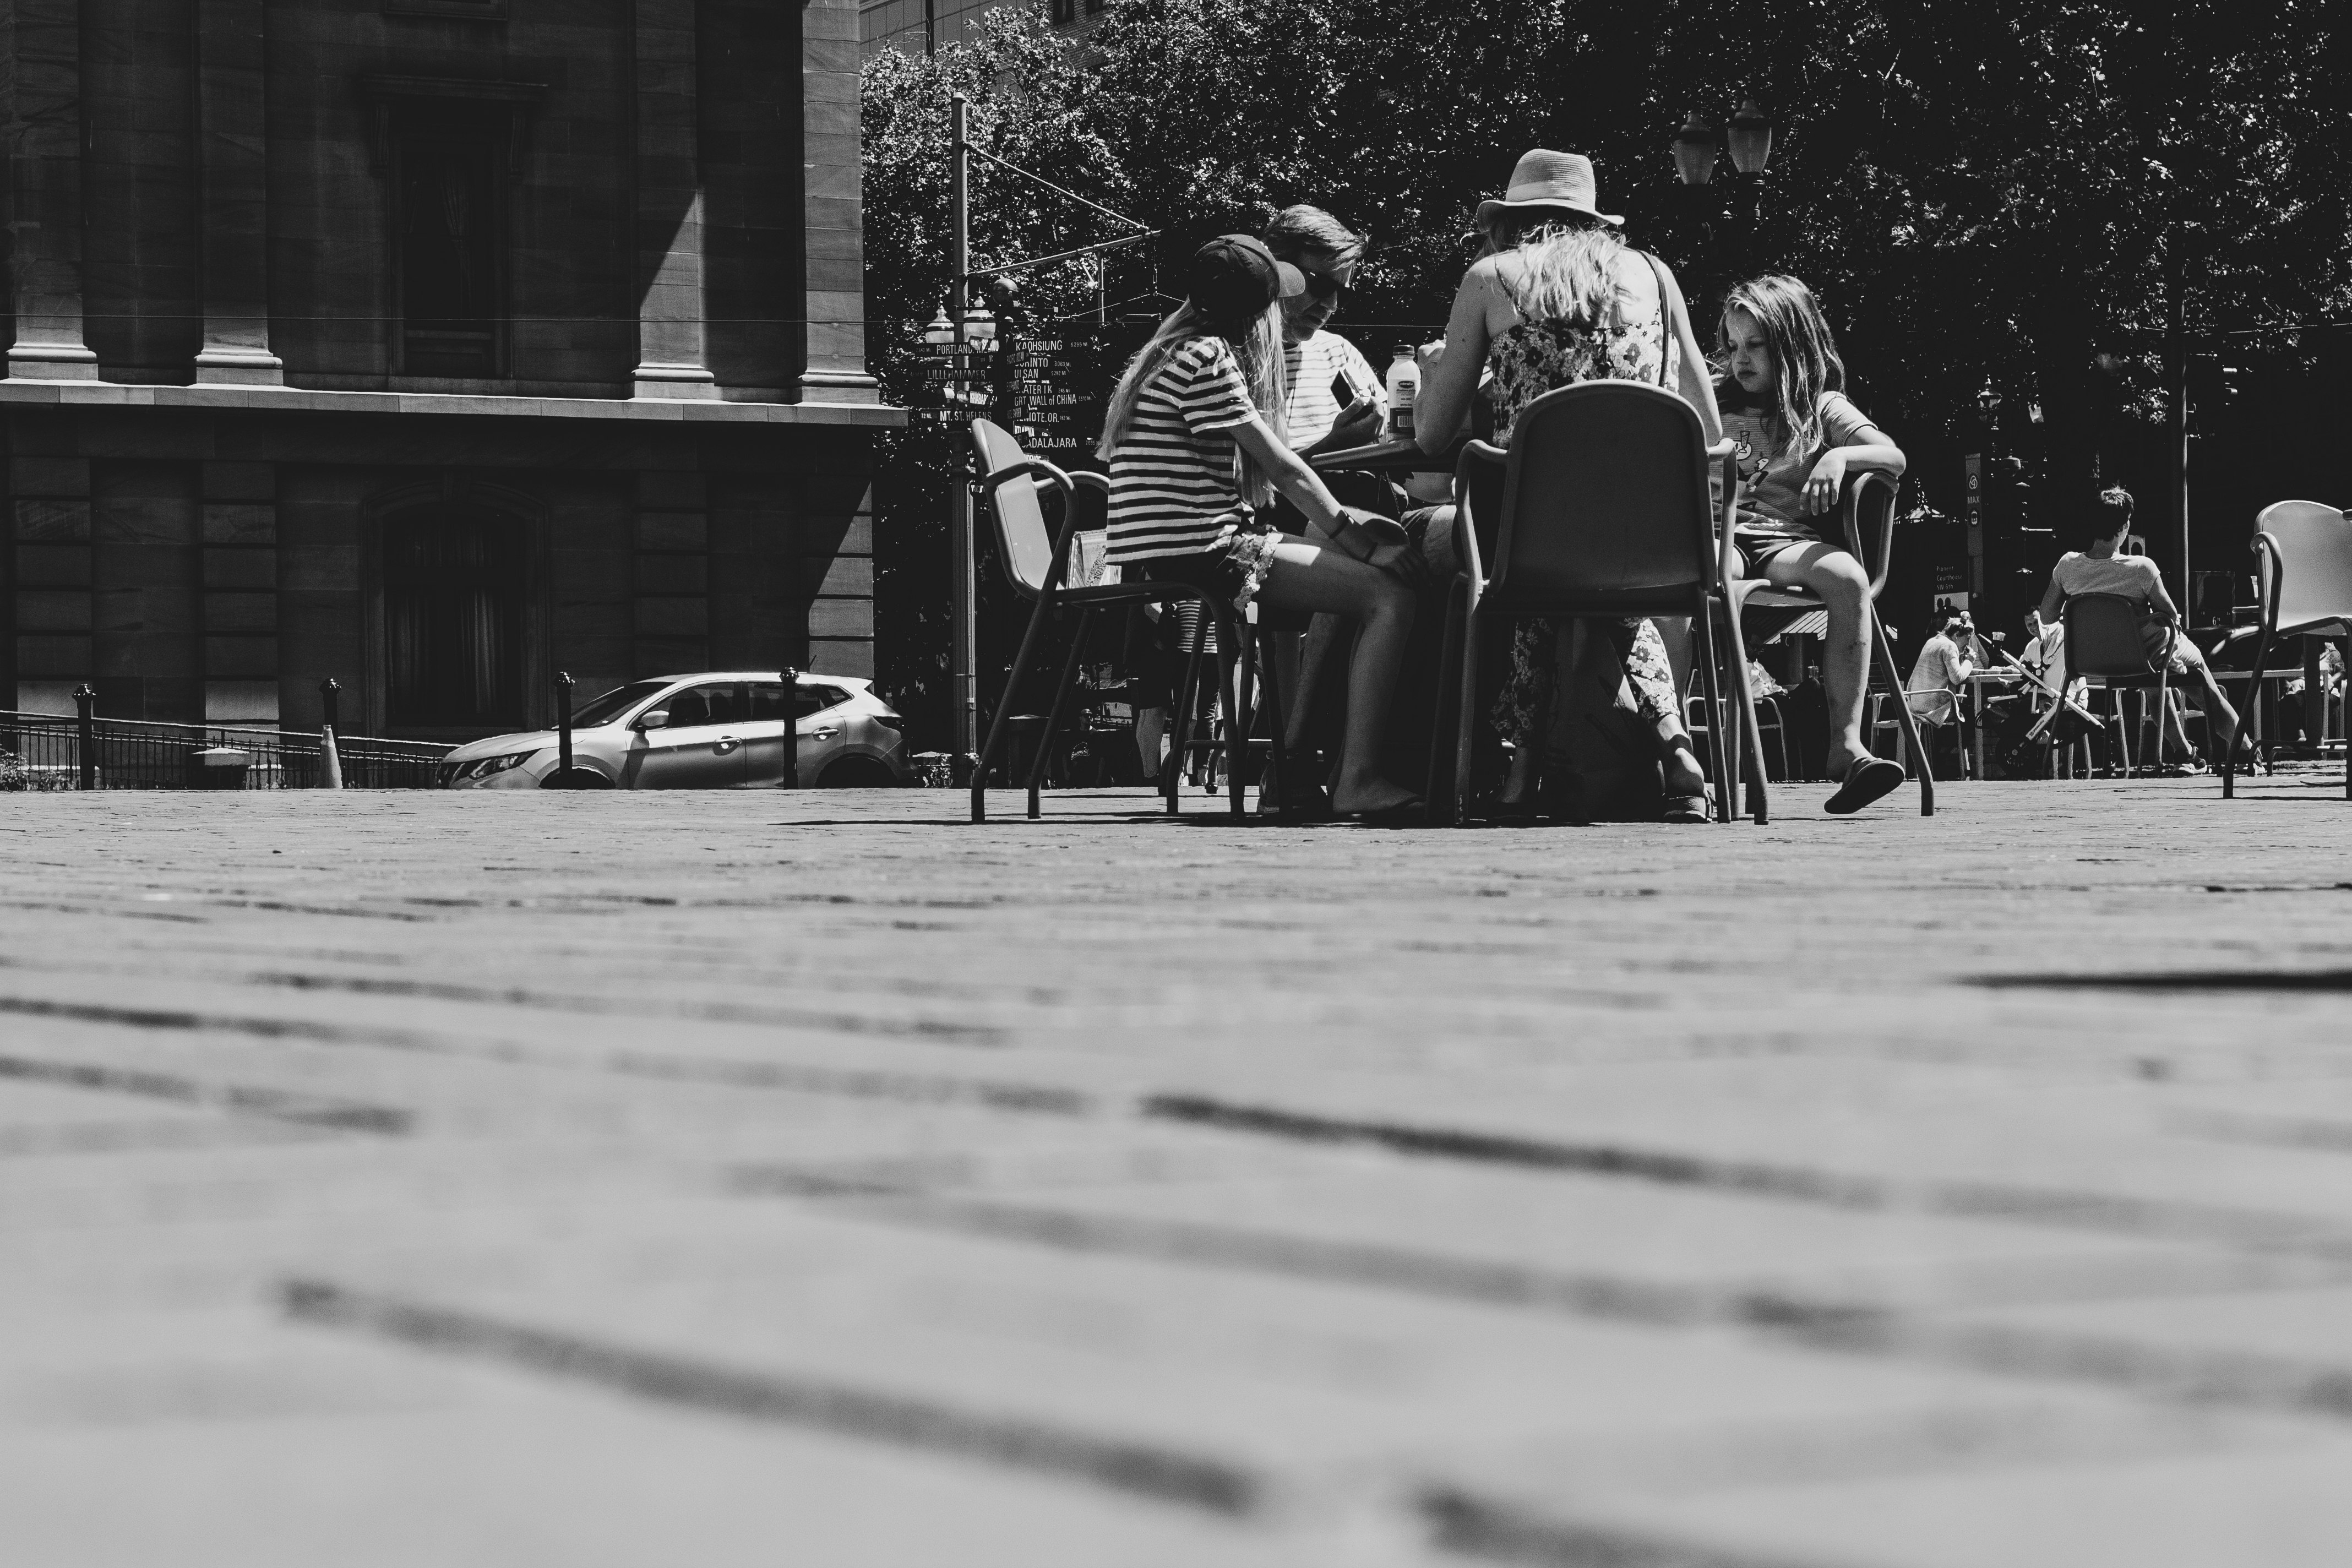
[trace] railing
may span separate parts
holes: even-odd
[[[236,759],[217,757],[223,751],[243,754],[240,787],[247,789],[319,788],[324,781],[320,742],[318,734],[225,725],[188,725],[159,721],[92,719],[87,754],[82,742],[83,721],[74,717],[0,710],[0,750],[19,759],[33,788],[173,789],[214,786],[236,770]],[[337,735],[336,747],[346,788],[435,788],[436,765],[452,745]]]

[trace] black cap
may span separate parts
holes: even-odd
[[[1197,310],[1217,321],[1236,322],[1256,315],[1277,300],[1305,292],[1305,277],[1297,268],[1276,259],[1260,240],[1246,235],[1225,235],[1212,240],[1196,251],[1189,269],[1188,296]]]

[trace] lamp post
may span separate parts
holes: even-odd
[[[972,507],[964,446],[951,442],[950,542],[953,563],[951,674],[956,767],[959,773],[975,764],[978,747],[977,718],[976,569],[971,531]],[[951,232],[950,255],[950,295],[945,312],[952,323],[967,322],[970,304],[970,103],[961,92],[952,98],[950,165]],[[965,381],[960,373],[952,384],[956,402],[964,403]],[[961,354],[962,344],[955,343],[950,350]]]
[[[1774,127],[1752,97],[1743,100],[1722,132],[1696,110],[1691,111],[1670,142],[1678,176],[1685,187],[1699,188],[1712,184],[1719,148],[1727,147],[1748,209],[1745,232],[1751,239],[1759,221],[1762,179],[1771,153]],[[1714,237],[1714,224],[1706,224],[1710,240]]]

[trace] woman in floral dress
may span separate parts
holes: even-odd
[[[1638,381],[1674,389],[1696,408],[1709,444],[1721,439],[1721,422],[1707,366],[1695,341],[1680,291],[1664,264],[1625,245],[1616,229],[1621,219],[1597,211],[1591,164],[1580,156],[1538,150],[1521,158],[1506,197],[1483,203],[1478,213],[1488,247],[1461,281],[1444,343],[1421,350],[1422,387],[1416,409],[1417,437],[1425,450],[1442,451],[1462,432],[1484,371],[1494,416],[1494,443],[1507,447],[1518,413],[1538,396],[1563,386],[1601,379]],[[1643,722],[1655,734],[1670,820],[1706,820],[1706,784],[1681,717],[1671,666],[1656,626],[1645,617],[1591,624],[1605,631]],[[1502,799],[1507,807],[1529,804],[1557,681],[1559,622],[1529,621],[1516,631],[1511,671],[1496,707],[1496,721],[1517,749]]]

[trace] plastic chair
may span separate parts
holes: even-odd
[[[1471,767],[1480,626],[1490,619],[1615,617],[1658,615],[1691,615],[1700,632],[1712,734],[1723,734],[1722,702],[1709,608],[1717,578],[1706,465],[1732,455],[1728,441],[1708,449],[1696,414],[1678,395],[1641,384],[1606,380],[1560,388],[1538,397],[1519,414],[1507,451],[1476,439],[1465,444],[1457,470],[1457,544],[1465,571],[1447,606],[1434,732],[1443,736],[1448,694],[1458,687],[1452,776],[1440,782],[1443,746],[1433,745],[1429,798],[1433,821],[1459,826]],[[1729,775],[1721,745],[1711,747],[1720,819],[1729,820]],[[1743,729],[1752,743],[1758,731],[1749,705]]]
[[[2273,504],[2259,514],[2252,547],[2256,557],[2255,583],[2260,617],[2245,721],[2256,748],[2262,746],[2260,684],[2271,640],[2280,637],[2352,637],[2352,519],[2340,510],[2310,501],[2290,500]],[[2234,795],[2234,742],[2221,766],[2225,799]],[[2352,799],[2352,744],[2347,744],[2346,798]]]
[[[1027,816],[1039,817],[1042,776],[1080,659],[1094,610],[1112,605],[1200,603],[1218,625],[1218,663],[1227,690],[1235,689],[1233,650],[1239,649],[1241,692],[1249,692],[1254,642],[1237,630],[1239,618],[1234,607],[1181,582],[1140,582],[1073,587],[1065,583],[1076,520],[1073,500],[1080,483],[1108,492],[1105,476],[1086,472],[1074,475],[1024,453],[1011,435],[987,419],[974,419],[971,428],[1006,574],[1013,589],[1034,605],[975,769],[971,787],[971,822],[984,822],[988,771],[1013,718],[1014,702],[1046,618],[1058,606],[1079,609],[1079,621],[1027,773]],[[1048,530],[1039,493],[1047,487],[1062,496],[1063,520],[1058,535]],[[1180,766],[1164,769],[1166,811],[1178,812]],[[1241,769],[1232,769],[1230,788],[1232,815],[1244,816]],[[1197,689],[1202,653],[1196,645],[1187,666],[1184,693]],[[1280,772],[1280,714],[1271,712],[1276,736],[1273,752],[1276,772]]]
[[[1868,603],[1872,647],[1891,691],[1903,693],[1906,687],[1875,604],[1889,576],[1897,486],[1887,476],[1873,471],[1853,475],[1840,499],[1839,518],[1848,551],[1870,572]],[[1787,623],[1797,616],[1822,612],[1824,601],[1806,588],[1777,586],[1761,578],[1742,578],[1732,575],[1735,544],[1727,523],[1721,537],[1719,570],[1730,610],[1730,637],[1745,671],[1745,629],[1752,624],[1761,630],[1768,619]],[[1922,816],[1935,815],[1934,780],[1908,701],[1897,700],[1893,706],[1920,792]],[[1768,820],[1761,804],[1756,807],[1756,821]]]
[[[2142,599],[2120,595],[2089,594],[2068,596],[2063,606],[2066,677],[2060,689],[2070,689],[2075,678],[2091,677],[2115,694],[2114,728],[2123,777],[2133,773],[2131,726],[2125,721],[2122,692],[2136,689],[2154,689],[2159,707],[2158,758],[2162,756],[2161,709],[2168,701],[2167,660],[2147,651],[2142,631],[2147,611]]]

